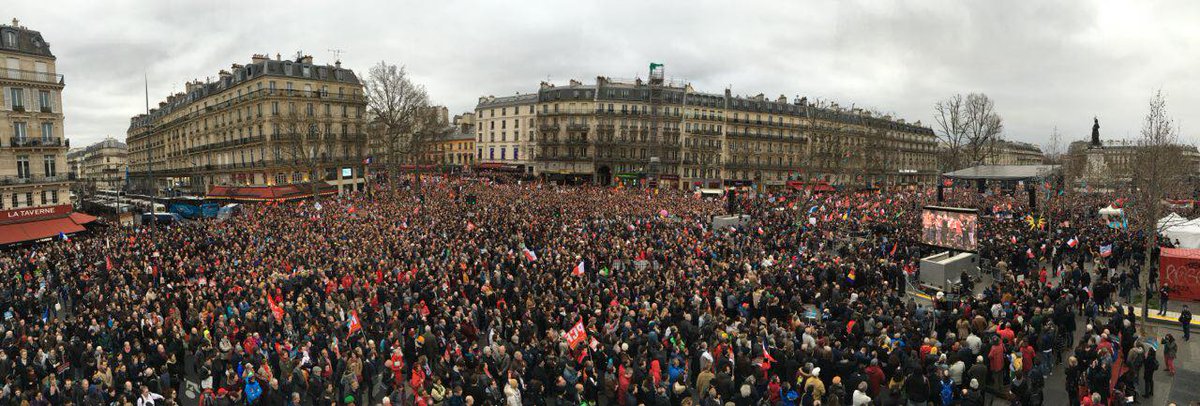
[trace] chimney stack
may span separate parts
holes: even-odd
[[[263,54],[253,54],[252,57],[252,64],[257,64],[265,62],[265,61],[269,60],[269,57]]]

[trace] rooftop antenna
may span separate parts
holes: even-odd
[[[334,49],[329,49],[326,51],[333,53],[335,57],[335,61],[340,62],[340,55],[345,52],[344,51],[344,50],[337,48],[332,48]]]

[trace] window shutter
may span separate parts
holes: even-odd
[[[3,94],[0,94],[0,98],[4,99],[5,106],[5,110],[12,111],[11,94],[10,88],[6,87],[2,87]]]

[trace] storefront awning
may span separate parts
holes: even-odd
[[[0,245],[4,245],[53,237],[61,233],[69,234],[86,230],[82,225],[97,219],[93,216],[71,212],[72,207],[68,205],[57,206],[17,209],[0,212]]]

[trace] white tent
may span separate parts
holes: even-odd
[[[1158,221],[1158,228],[1165,237],[1175,240],[1179,242],[1178,248],[1184,248],[1195,249],[1200,248],[1200,218],[1189,220],[1175,213],[1172,213]]]

